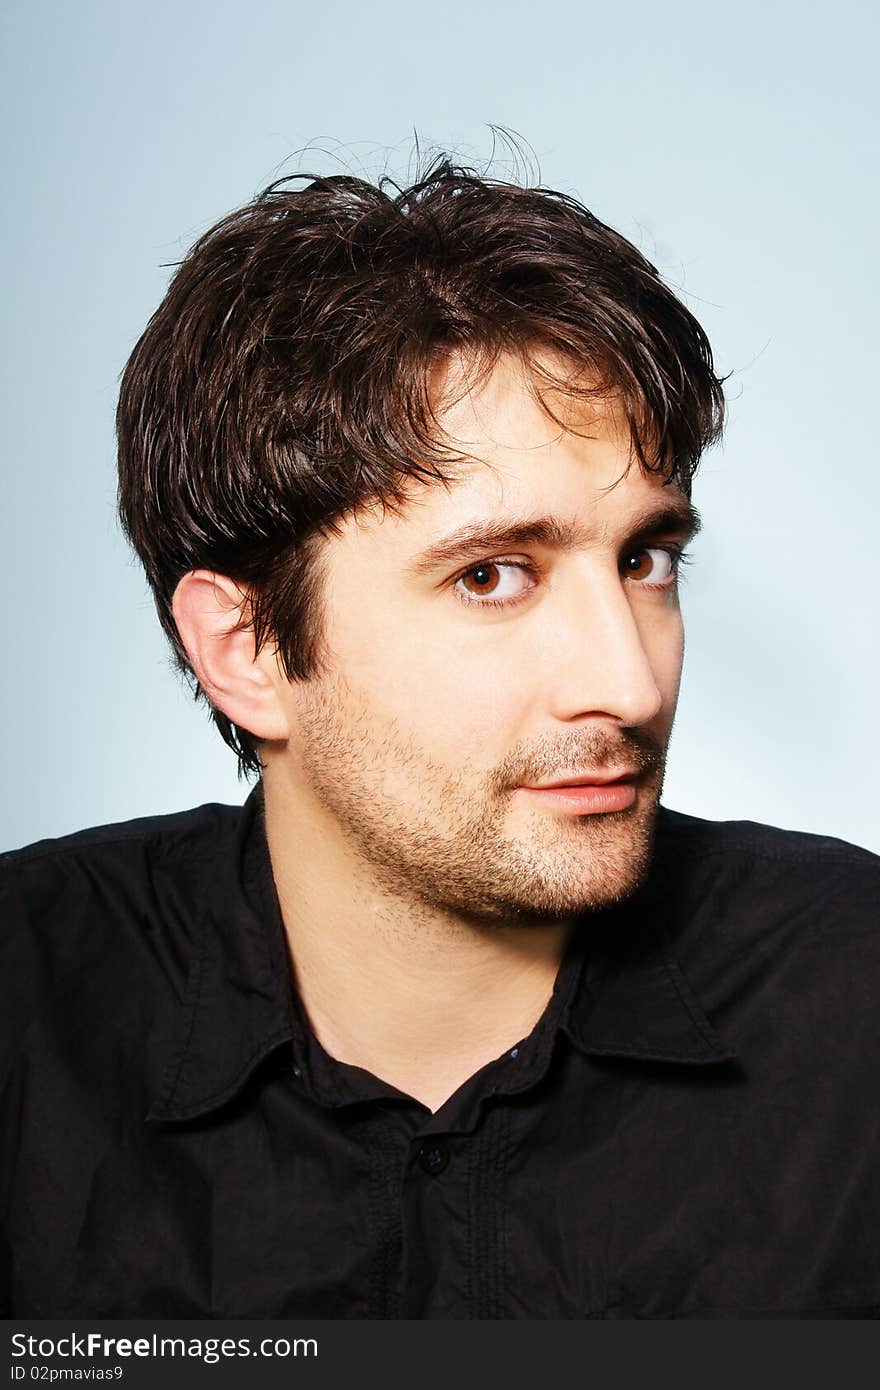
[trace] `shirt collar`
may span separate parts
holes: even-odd
[[[647,891],[635,897],[630,911],[616,924],[620,929],[614,942],[607,940],[611,930],[604,922],[599,931],[602,943],[589,947],[578,989],[560,1024],[575,1045],[589,1055],[688,1065],[707,1065],[737,1060],[735,1055],[717,1035],[672,951],[663,908]],[[586,935],[593,936],[588,925]]]
[[[233,840],[211,845],[198,870],[205,905],[197,936],[200,943],[192,957],[185,996],[181,1005],[176,1039],[167,1062],[157,1097],[146,1118],[159,1121],[181,1121],[195,1118],[228,1102],[243,1088],[259,1066],[295,1035],[290,964],[265,833],[262,782],[258,782],[245,802]]]
[[[244,805],[230,854],[206,862],[206,905],[200,932],[201,945],[192,961],[176,1039],[148,1120],[186,1121],[215,1110],[238,1094],[260,1066],[283,1048],[287,1065],[293,1065],[290,1044],[299,1056],[304,1045],[300,1012],[294,1005],[292,974],[265,833],[262,783],[257,783]],[[672,952],[676,924],[670,920],[670,896],[664,892],[664,846],[658,836],[652,870],[645,884],[624,903],[581,920],[564,964],[565,992],[555,991],[559,1027],[585,1055],[703,1066],[735,1060],[711,1025]]]

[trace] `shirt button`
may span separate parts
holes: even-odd
[[[418,1162],[425,1173],[434,1176],[438,1175],[446,1168],[449,1161],[449,1152],[447,1146],[441,1143],[434,1143],[421,1146],[418,1155]]]

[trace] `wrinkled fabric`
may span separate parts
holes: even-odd
[[[260,784],[242,807],[216,805],[89,830],[4,855],[0,868],[2,1160],[0,1264],[3,1315],[18,1317],[624,1318],[871,1317],[880,1313],[880,1022],[880,858],[842,841],[745,822],[711,822],[660,808],[651,877],[626,904],[581,918],[544,1014],[528,1038],[471,1077],[436,1113],[364,1070],[334,1061],[311,1032],[295,991],[265,837]]]

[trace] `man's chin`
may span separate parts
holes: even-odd
[[[509,908],[519,916],[557,918],[616,905],[630,897],[644,882],[650,869],[658,803],[645,801],[626,811],[587,816],[569,817],[536,835],[534,826],[511,846],[508,861]]]

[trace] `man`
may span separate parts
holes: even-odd
[[[744,823],[710,823],[659,805],[684,653],[677,578],[699,518],[689,498],[696,461],[721,430],[722,392],[703,331],[633,247],[568,197],[490,182],[442,162],[403,192],[343,178],[279,184],[203,236],[184,261],[126,368],[119,405],[120,509],[179,663],[255,786],[243,808],[212,805],[51,840],[7,856],[3,876],[5,950],[16,973],[4,1041],[6,1308],[18,1316],[485,1318],[869,1316],[880,1306],[877,1072],[878,858],[837,840]]]

